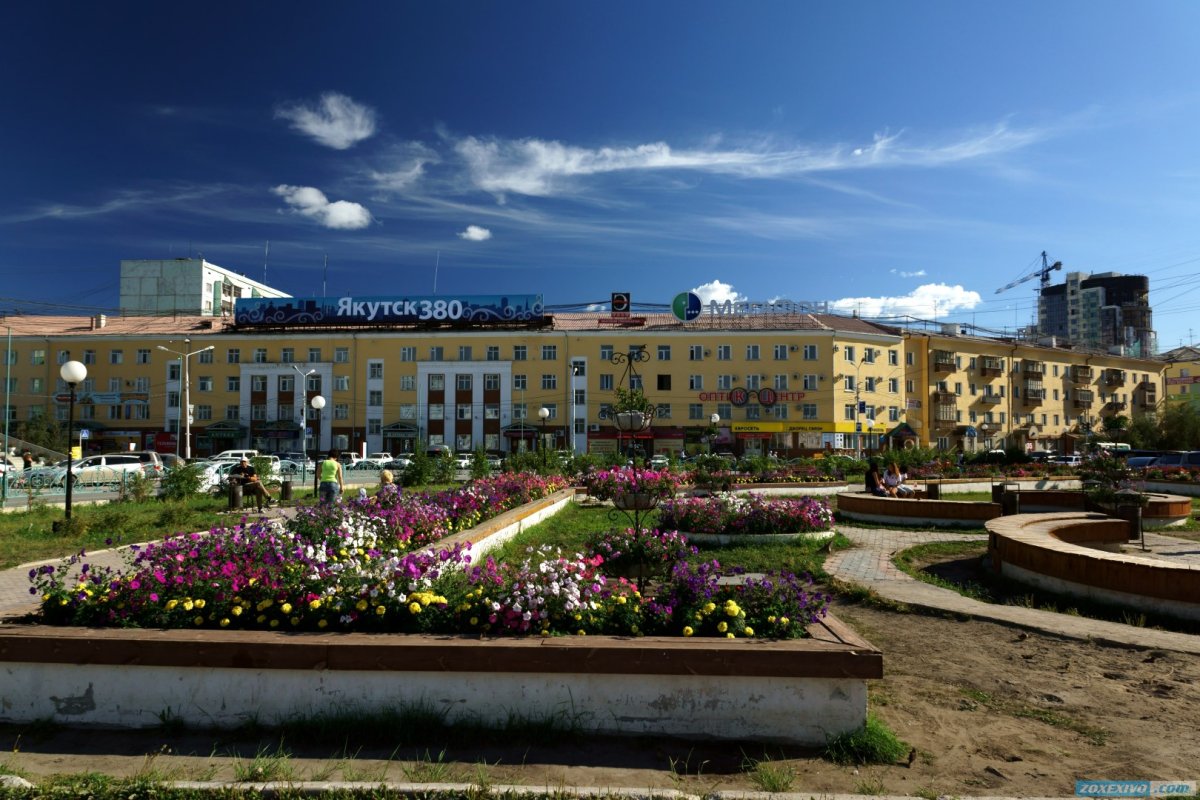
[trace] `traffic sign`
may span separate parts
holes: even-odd
[[[60,393],[55,395],[55,401],[62,403],[68,403],[72,396],[68,393]]]
[[[79,434],[79,438],[82,440],[90,439],[90,429],[80,429]]]

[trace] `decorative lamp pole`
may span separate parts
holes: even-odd
[[[304,407],[306,403],[302,400],[295,404],[300,418],[300,431],[302,442],[302,448],[304,452],[304,462],[302,466],[302,480],[306,478],[306,473],[308,457],[308,439],[306,429],[305,411]],[[292,368],[298,373],[300,385],[298,389],[300,398],[306,397],[307,387],[307,378],[318,371],[314,368],[305,372],[293,363]],[[292,396],[296,396],[295,390]]]
[[[318,395],[312,398],[310,402],[311,406],[316,412],[316,432],[314,438],[314,450],[319,452],[320,448],[321,418],[321,410],[327,405],[324,396]],[[319,490],[319,478],[320,472],[319,467],[314,470],[314,494]],[[319,460],[314,457],[314,464],[319,464]],[[307,462],[307,453],[306,455],[306,464]]]
[[[710,417],[710,422],[713,429],[709,436],[709,455],[713,455],[714,443],[717,436],[717,426],[720,420],[719,414],[714,412]]]
[[[178,417],[177,433],[183,432],[184,448],[183,457],[190,462],[192,455],[191,450],[190,429],[192,418],[192,411],[190,401],[190,389],[189,360],[191,356],[214,349],[213,344],[192,352],[186,352],[186,348],[190,345],[190,338],[184,338],[185,352],[181,352],[159,345],[157,349],[180,356],[182,367],[183,400]],[[176,456],[180,455],[180,443],[177,438]]]
[[[541,436],[542,463],[544,468],[547,464],[546,451],[546,422],[550,414],[549,409],[543,406],[538,411],[538,417],[540,418],[542,427]]]
[[[72,463],[73,453],[71,440],[74,421],[74,409],[76,397],[76,386],[85,380],[87,375],[86,367],[78,361],[68,361],[61,366],[60,375],[69,388],[69,404],[67,440],[67,467],[64,480],[66,484],[65,505],[65,520],[71,520],[73,476]]]

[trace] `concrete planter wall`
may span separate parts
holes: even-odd
[[[190,726],[230,728],[252,721],[267,724],[315,715],[370,713],[409,707],[434,707],[449,718],[501,725],[515,715],[538,720],[551,719],[605,733],[771,741],[818,747],[831,736],[861,728],[867,713],[867,680],[882,678],[882,654],[834,618],[809,627],[811,638],[785,641],[664,638],[571,637],[487,639],[476,637],[350,634],[275,634],[270,632],[89,629],[3,624],[0,628],[0,723],[27,723],[44,720],[75,726],[154,727],[171,718]],[[498,517],[455,538],[471,541],[477,553],[563,507],[575,494],[571,489]]]

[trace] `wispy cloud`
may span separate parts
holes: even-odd
[[[928,318],[964,310],[971,310],[982,302],[978,292],[967,290],[960,285],[951,286],[937,283],[920,285],[907,295],[872,297],[851,297],[831,301],[830,307],[833,312],[847,314],[854,313],[864,317],[910,316],[922,318]]]
[[[295,212],[314,220],[324,227],[335,229],[353,230],[365,228],[372,222],[371,213],[362,205],[348,201],[340,201],[330,202],[323,192],[313,187],[303,187],[284,185],[278,185],[271,191],[289,204]]]
[[[289,121],[292,127],[323,145],[339,150],[345,150],[372,136],[376,129],[376,113],[372,108],[358,103],[346,95],[334,92],[322,94],[316,106],[298,104],[281,106],[276,109],[275,116]]]
[[[151,189],[119,190],[111,197],[92,205],[57,203],[42,204],[25,211],[16,212],[0,218],[0,224],[20,223],[41,220],[59,220],[80,219],[118,213],[148,210],[161,210],[168,207],[183,206],[191,210],[197,202],[231,190],[228,186],[216,184],[212,185],[175,188],[160,191]]]
[[[956,138],[930,143],[908,142],[899,134],[876,134],[870,144],[856,146],[843,144],[778,146],[770,143],[743,147],[675,149],[664,141],[625,147],[586,148],[554,141],[531,138],[512,140],[469,136],[452,143],[455,151],[465,164],[475,187],[502,196],[508,193],[547,197],[568,191],[578,179],[605,174],[638,171],[647,172],[692,171],[749,179],[792,177],[813,173],[900,166],[933,167],[980,159],[1029,146],[1047,134],[1036,129],[1014,129],[1003,123],[984,130],[967,132]]]
[[[476,225],[468,225],[465,230],[457,234],[459,238],[469,241],[480,242],[493,238],[490,230]]]
[[[892,268],[894,269],[889,270],[891,274],[895,274],[902,278],[921,277],[925,277],[927,272],[923,269],[912,271],[903,271]]]
[[[723,304],[725,301],[740,302],[748,299],[736,291],[732,284],[724,283],[718,279],[714,280],[691,289],[701,300],[705,306],[712,301]]]

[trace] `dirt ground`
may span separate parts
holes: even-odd
[[[838,766],[807,752],[742,745],[582,737],[554,745],[445,746],[437,742],[398,750],[384,741],[340,747],[292,741],[215,739],[212,735],[41,730],[0,730],[0,771],[18,773],[30,779],[57,773],[97,772],[117,776],[144,774],[176,780],[238,780],[252,773],[287,780],[418,781],[517,784],[533,789],[578,786],[675,788],[696,791],[766,788],[762,781],[772,777],[775,790],[936,795],[1071,795],[1077,778],[1200,779],[1200,659],[1174,653],[1137,651],[1063,640],[993,624],[901,613],[865,606],[840,606],[835,612],[884,651],[886,678],[871,685],[871,709],[916,751],[911,765]],[[763,765],[756,774],[752,759]]]

